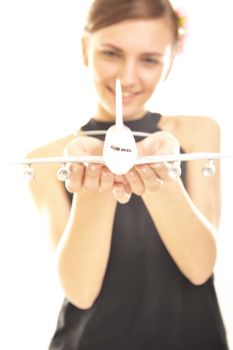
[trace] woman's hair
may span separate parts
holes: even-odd
[[[120,22],[125,20],[136,19],[148,19],[165,18],[169,20],[171,25],[172,30],[174,35],[174,42],[177,43],[180,41],[181,18],[172,6],[169,0],[94,0],[88,14],[86,21],[85,30],[88,33],[93,33],[103,28]]]

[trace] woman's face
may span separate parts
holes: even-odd
[[[90,71],[97,95],[98,103],[95,117],[102,121],[115,120],[115,82],[118,77],[121,81],[123,96],[123,112],[125,121],[140,118],[145,113],[145,104],[151,96],[158,85],[168,71],[171,63],[172,42],[173,38],[169,24],[166,19],[160,18],[161,19],[143,20],[127,20],[101,29],[88,37],[84,39],[84,60]]]

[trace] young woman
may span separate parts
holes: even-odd
[[[124,175],[115,175],[105,166],[97,164],[74,164],[70,166],[71,175],[64,185],[55,178],[59,165],[37,166],[37,175],[30,186],[36,204],[43,215],[47,218],[50,236],[55,250],[60,281],[65,294],[65,298],[59,317],[56,331],[51,341],[49,350],[155,350],[198,350],[227,350],[225,331],[214,289],[213,274],[216,258],[216,247],[215,238],[220,218],[220,169],[216,161],[216,176],[206,179],[201,172],[203,161],[182,162],[182,177],[171,180],[164,164],[137,165]],[[84,131],[108,129],[115,121],[115,81],[119,78],[122,86],[124,122],[131,130],[151,133],[150,137],[137,137],[137,148],[139,156],[156,155],[184,152],[219,152],[220,135],[218,126],[210,118],[180,116],[168,117],[147,111],[145,105],[161,82],[167,77],[176,54],[180,47],[180,19],[168,0],[95,0],[89,12],[82,44],[84,62],[90,72],[97,96],[96,111],[88,123],[75,135],[71,135],[30,152],[29,157],[95,155],[101,155],[103,150],[103,136],[86,136]]]

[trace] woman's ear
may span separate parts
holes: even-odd
[[[83,36],[81,44],[82,44],[82,50],[83,62],[86,67],[88,67],[88,40],[87,36]]]

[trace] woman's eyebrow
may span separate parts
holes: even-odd
[[[119,52],[123,52],[124,51],[120,48],[114,45],[107,43],[103,43],[99,46],[103,47],[107,47]],[[147,56],[145,55],[151,56],[164,57],[164,54],[160,53],[156,51],[153,51],[149,52],[142,52],[142,55]]]
[[[124,51],[120,48],[114,45],[106,43],[103,43],[99,46],[103,47],[107,47],[120,52],[122,52]]]

